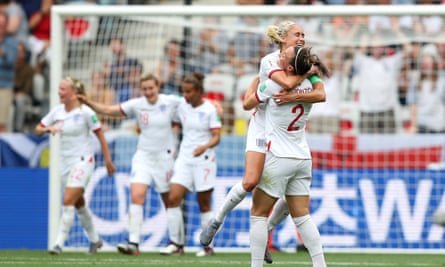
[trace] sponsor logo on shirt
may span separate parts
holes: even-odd
[[[96,115],[92,115],[91,118],[91,119],[93,123],[97,123],[98,121],[98,119]]]
[[[261,93],[266,89],[266,85],[264,81],[260,86],[259,90]]]

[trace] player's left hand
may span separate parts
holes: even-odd
[[[197,146],[199,147],[195,148],[193,155],[196,157],[200,156],[201,154],[205,152],[206,148],[205,146]]]

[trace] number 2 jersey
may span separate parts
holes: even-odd
[[[310,150],[305,137],[305,128],[309,113],[312,107],[312,103],[298,102],[294,102],[281,105],[277,105],[273,99],[273,95],[281,91],[282,87],[270,79],[259,85],[256,94],[257,99],[261,102],[266,103],[265,116],[265,133],[267,145],[267,150],[271,152],[278,157],[282,157],[302,159],[311,159]],[[306,79],[297,87],[292,91],[303,93],[312,89],[311,83]]]

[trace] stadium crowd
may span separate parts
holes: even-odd
[[[399,17],[379,16],[356,16],[346,17],[336,16],[327,18],[313,17],[290,18],[305,29],[309,45],[325,60],[331,72],[331,77],[324,77],[328,102],[314,106],[308,127],[308,132],[337,134],[342,132],[363,133],[445,133],[445,86],[444,75],[445,37],[443,16],[403,16]],[[50,34],[50,11],[53,4],[170,4],[179,4],[173,1],[123,1],[119,0],[79,1],[44,0],[40,1],[0,0],[0,13],[6,14],[5,23],[0,19],[0,34],[3,53],[8,56],[0,62],[2,79],[0,83],[1,93],[0,132],[30,132],[37,119],[49,110],[49,65],[51,61]],[[216,27],[209,27],[196,32],[191,32],[187,40],[177,37],[166,41],[162,58],[152,72],[161,80],[161,93],[180,94],[180,82],[184,76],[196,71],[206,74],[225,74],[224,78],[231,91],[229,95],[209,92],[207,97],[221,101],[224,108],[223,133],[244,133],[237,128],[250,118],[239,106],[245,91],[236,88],[242,86],[241,80],[255,74],[258,69],[259,59],[274,49],[263,33],[241,30],[234,37]],[[113,56],[101,69],[91,71],[88,94],[94,100],[106,103],[118,103],[138,96],[138,78],[144,70],[144,61],[128,53],[125,41],[121,38],[110,36],[107,41]],[[232,4],[266,4],[280,5],[303,4],[319,5],[356,4],[443,4],[435,0],[380,0],[370,1],[348,0],[300,1],[282,0],[268,1],[253,1],[237,0]],[[242,17],[234,23],[239,29],[261,27],[271,23],[257,17]],[[120,119],[100,118],[108,130],[122,125]],[[207,25],[218,25],[220,18],[208,17],[203,20]],[[65,21],[65,28],[79,22],[72,18]],[[77,57],[76,50],[68,49],[67,57]]]

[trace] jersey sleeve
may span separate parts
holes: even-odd
[[[137,101],[138,103],[139,98],[134,98],[136,99],[131,99],[120,104],[119,106],[122,113],[124,115],[128,117],[129,117],[135,113],[135,108],[137,105]]]
[[[265,102],[275,94],[281,90],[281,86],[272,80],[270,79],[268,79],[260,84],[256,92],[256,96],[259,102]]]
[[[45,127],[52,125],[55,121],[54,116],[56,112],[57,109],[59,109],[59,106],[58,106],[53,109],[41,119],[40,124]]]
[[[95,131],[101,128],[101,124],[98,118],[96,113],[90,108],[86,106],[83,106],[82,108],[86,118],[88,126],[90,130]]]
[[[217,113],[216,108],[209,102],[210,111],[209,122],[209,128],[212,129],[217,129],[222,127],[222,123],[221,118]]]

